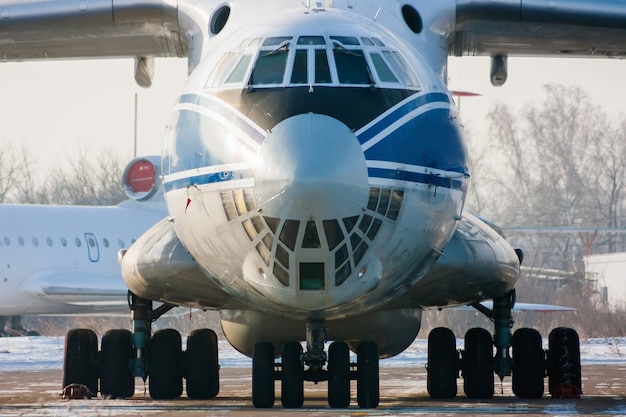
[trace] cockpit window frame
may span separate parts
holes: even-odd
[[[316,86],[330,86],[419,90],[421,87],[418,78],[406,60],[398,50],[389,44],[385,45],[380,39],[371,36],[313,35],[304,33],[296,36],[275,36],[264,38],[250,38],[241,42],[239,47],[222,55],[205,83],[206,89],[228,89],[243,88],[251,91],[255,89],[308,86],[312,93]],[[335,53],[351,53],[362,56],[366,66],[368,81],[363,77],[355,83],[346,82],[345,74],[339,74]],[[285,54],[282,64],[282,79],[267,77],[261,79],[273,81],[260,83],[255,81],[259,74],[254,75],[258,69],[257,65],[268,56]],[[306,82],[304,82],[302,50],[306,50]],[[340,40],[352,40],[344,45]]]

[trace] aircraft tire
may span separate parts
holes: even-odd
[[[479,328],[472,328],[465,334],[465,349],[463,359],[464,391],[467,397],[474,399],[485,399],[492,398],[494,394],[493,346],[493,342],[491,334],[485,329]]]
[[[427,366],[427,390],[431,398],[446,399],[453,398],[457,395],[458,359],[458,353],[456,347],[456,338],[451,330],[443,327],[433,329],[429,334],[428,339]]]
[[[284,408],[301,408],[304,401],[304,372],[302,358],[302,345],[298,342],[288,342],[283,345],[282,354],[282,372],[281,395],[281,402]]]
[[[255,344],[253,353],[252,374],[252,398],[254,407],[259,408],[271,408],[274,404],[275,400],[274,363],[274,348],[272,343],[262,341]]]
[[[192,399],[211,399],[217,396],[219,389],[218,339],[216,333],[210,329],[195,329],[189,336],[187,340],[186,361],[186,388],[187,396]]]
[[[98,391],[98,375],[96,363],[96,359],[98,350],[98,342],[97,337],[94,331],[89,329],[70,329],[67,334],[65,340],[63,367],[63,387],[73,384],[79,384],[87,387],[94,396]]]
[[[148,347],[149,385],[150,396],[154,399],[174,399],[180,397],[182,393],[182,368],[183,358],[181,346],[181,337],[177,330],[171,329],[163,329],[154,333],[149,342]]]
[[[357,402],[360,408],[376,408],[379,404],[379,362],[377,345],[373,342],[369,341],[365,341],[360,343],[357,349]]]
[[[512,342],[512,352],[514,364],[512,375],[512,388],[514,395],[520,398],[530,399],[535,398],[541,398],[544,393],[544,385],[545,361],[541,335],[537,330],[528,328],[520,328],[513,333]]]
[[[563,327],[553,329],[550,333],[549,338],[548,365],[547,366],[549,391],[553,398],[578,398],[582,393],[580,352],[580,345],[578,335],[574,329]]]
[[[100,364],[100,388],[102,397],[115,398],[128,398],[133,396],[135,388],[135,381],[132,372],[132,357],[133,353],[132,338],[130,331],[123,329],[114,329],[106,332],[102,339],[101,345]]]
[[[347,408],[350,403],[350,369],[349,346],[344,342],[333,342],[329,347],[328,382],[328,403],[331,408]]]

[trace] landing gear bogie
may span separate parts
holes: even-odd
[[[135,381],[132,372],[132,357],[133,353],[132,342],[132,336],[129,330],[121,329],[114,329],[106,332],[101,341],[100,362],[100,389],[103,397],[116,398],[127,398],[133,396],[135,388]]]
[[[544,380],[546,364],[541,335],[536,330],[527,328],[520,328],[513,333],[512,344],[512,354],[514,363],[513,367],[512,382],[512,388],[514,395],[520,398],[541,398],[544,393]]]
[[[150,341],[148,347],[149,379],[149,386],[150,396],[155,399],[171,399],[178,398],[182,393],[183,389],[182,376],[183,378],[182,365],[183,361],[181,336],[178,332],[172,329],[165,329],[155,332]]]
[[[459,357],[456,347],[456,340],[452,331],[448,328],[440,327],[431,331],[428,337],[427,368],[427,391],[432,398],[454,398],[457,394],[458,362]]]
[[[357,402],[360,408],[376,408],[379,404],[379,362],[377,346],[374,342],[365,341],[360,343],[357,350]]]
[[[75,384],[81,385],[87,387],[93,396],[98,392],[98,366],[97,362],[98,350],[98,342],[96,334],[93,330],[87,329],[71,329],[66,336],[64,352],[63,369],[63,388]]]
[[[347,408],[350,403],[350,365],[349,346],[344,342],[334,342],[329,346],[328,383],[328,402],[331,408]]]
[[[211,399],[217,396],[219,392],[218,340],[215,331],[208,329],[197,329],[192,332],[187,339],[187,349],[185,353],[185,368],[186,390],[188,398],[195,399]]]
[[[283,345],[282,356],[282,368],[281,401],[284,408],[301,408],[304,400],[304,379],[303,352],[302,345],[298,342],[290,342]]]
[[[579,338],[576,332],[570,328],[560,327],[551,331],[549,338],[548,363],[547,367],[549,391],[553,398],[579,398],[582,393],[582,381],[581,374]]]
[[[254,347],[252,366],[252,398],[254,407],[259,408],[269,408],[273,407],[275,401],[274,350],[273,344],[269,342],[257,342]]]
[[[536,330],[525,328],[519,329],[511,336],[513,324],[511,312],[515,303],[515,291],[511,292],[493,300],[493,311],[479,303],[471,304],[475,309],[484,314],[494,323],[494,337],[485,329],[470,329],[465,336],[465,348],[461,353],[462,361],[456,361],[455,338],[450,329],[436,328],[429,334],[428,345],[427,386],[430,396],[434,398],[453,398],[456,394],[456,376],[460,370],[464,379],[464,392],[470,398],[491,398],[494,394],[494,373],[502,379],[512,375],[513,394],[521,398],[541,398],[544,392],[544,377],[548,375],[550,394],[555,398],[578,398],[582,392],[579,339],[575,330],[568,328],[556,328],[549,335],[549,350],[543,351],[541,335]]]
[[[467,397],[475,399],[485,399],[492,398],[494,394],[493,343],[491,335],[487,330],[480,328],[473,328],[468,331],[465,336],[465,349],[463,353],[463,365],[464,391]]]

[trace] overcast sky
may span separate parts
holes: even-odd
[[[153,86],[149,89],[138,88],[133,81],[133,60],[112,60],[12,63],[0,64],[0,139],[17,147],[27,144],[29,151],[41,165],[48,166],[58,160],[66,161],[66,155],[75,156],[79,149],[97,151],[107,144],[117,149],[122,156],[132,158],[134,125],[134,96],[137,91],[139,102],[138,133],[138,155],[160,154],[164,127],[170,110],[186,79],[186,61],[182,59],[159,59],[156,63],[156,72]],[[519,107],[532,101],[540,101],[542,97],[542,85],[552,83],[582,86],[597,104],[601,104],[611,113],[626,111],[626,61],[599,59],[509,59],[509,79],[503,88],[492,87],[489,81],[489,60],[485,58],[452,58],[450,62],[450,89],[480,93],[482,97],[462,99],[462,118],[474,137],[481,135],[485,126],[484,118],[486,113],[497,100]]]

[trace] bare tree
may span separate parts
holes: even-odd
[[[5,143],[0,146],[0,203],[10,200],[12,193],[16,190],[23,179],[23,175],[27,170],[27,165],[24,163],[26,152],[24,148],[21,153],[16,152],[13,147]]]
[[[81,151],[77,160],[70,161],[64,166],[57,165],[53,169],[44,185],[46,195],[40,199],[48,203],[55,204],[84,205],[111,205],[116,204],[126,199],[121,183],[121,177],[125,164],[117,154],[112,149],[105,149],[99,153],[95,160],[91,157],[87,151]]]

